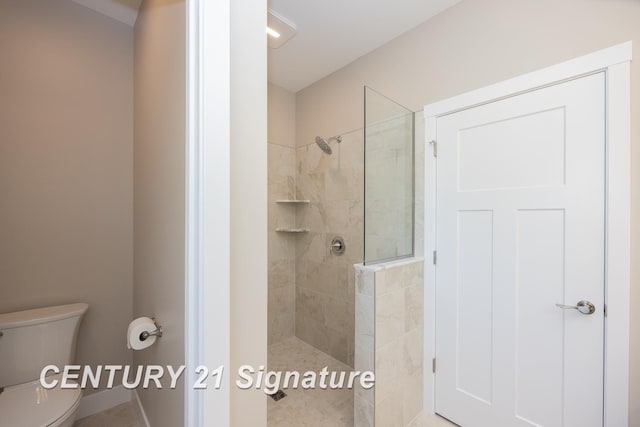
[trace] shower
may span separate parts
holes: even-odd
[[[327,154],[332,154],[332,150],[330,146],[330,142],[334,140],[341,144],[342,139],[342,136],[336,136],[325,139],[319,136],[316,136],[315,139],[316,144],[320,147],[321,150]]]

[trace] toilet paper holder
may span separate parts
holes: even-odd
[[[144,341],[151,336],[155,336],[159,338],[163,336],[163,331],[162,326],[157,323],[155,318],[151,318],[156,328],[155,330],[149,332],[147,331],[143,331],[140,335],[140,341]]]

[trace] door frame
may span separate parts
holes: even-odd
[[[266,426],[267,400],[261,389],[241,390],[234,385],[239,365],[249,364],[258,368],[267,362],[267,123],[267,52],[266,39],[267,1],[261,0],[231,1],[186,0],[186,98],[185,303],[185,348],[184,425],[190,427],[243,425]],[[194,389],[196,377],[195,368],[203,364],[209,371],[206,390]],[[221,365],[224,369],[219,389],[212,375]]]
[[[603,71],[606,81],[606,110],[605,242],[605,303],[606,311],[604,329],[604,427],[628,426],[629,400],[629,346],[630,312],[629,302],[630,288],[630,232],[631,187],[630,148],[630,65],[632,58],[632,42],[629,41],[556,65],[425,106],[425,144],[437,140],[436,118]],[[424,254],[431,254],[437,249],[436,234],[436,176],[437,160],[432,150],[425,150],[425,225]],[[436,266],[431,263],[425,263],[424,304],[425,311],[424,328],[424,366],[430,366],[435,355],[436,291]],[[435,374],[425,369],[424,380],[424,410],[428,413],[435,413]]]
[[[187,34],[186,59],[186,166],[185,235],[185,352],[184,425],[190,427],[209,425],[230,426],[230,375],[224,375],[220,390],[209,387],[205,390],[196,390],[193,386],[198,376],[194,368],[201,365],[213,370],[220,365],[229,370],[231,358],[230,318],[231,270],[230,244],[231,240],[230,214],[231,208],[231,170],[230,154],[231,148],[230,71],[231,41],[230,0],[211,2],[204,0],[186,0],[186,28]]]

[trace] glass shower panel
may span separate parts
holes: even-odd
[[[365,167],[364,264],[386,261],[397,258],[412,256],[414,251],[414,116],[413,112],[370,88],[365,87]]]

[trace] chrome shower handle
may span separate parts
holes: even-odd
[[[332,254],[340,256],[340,255],[345,254],[344,253],[346,249],[346,245],[343,238],[339,236],[332,238],[332,240],[330,246],[330,251]]]

